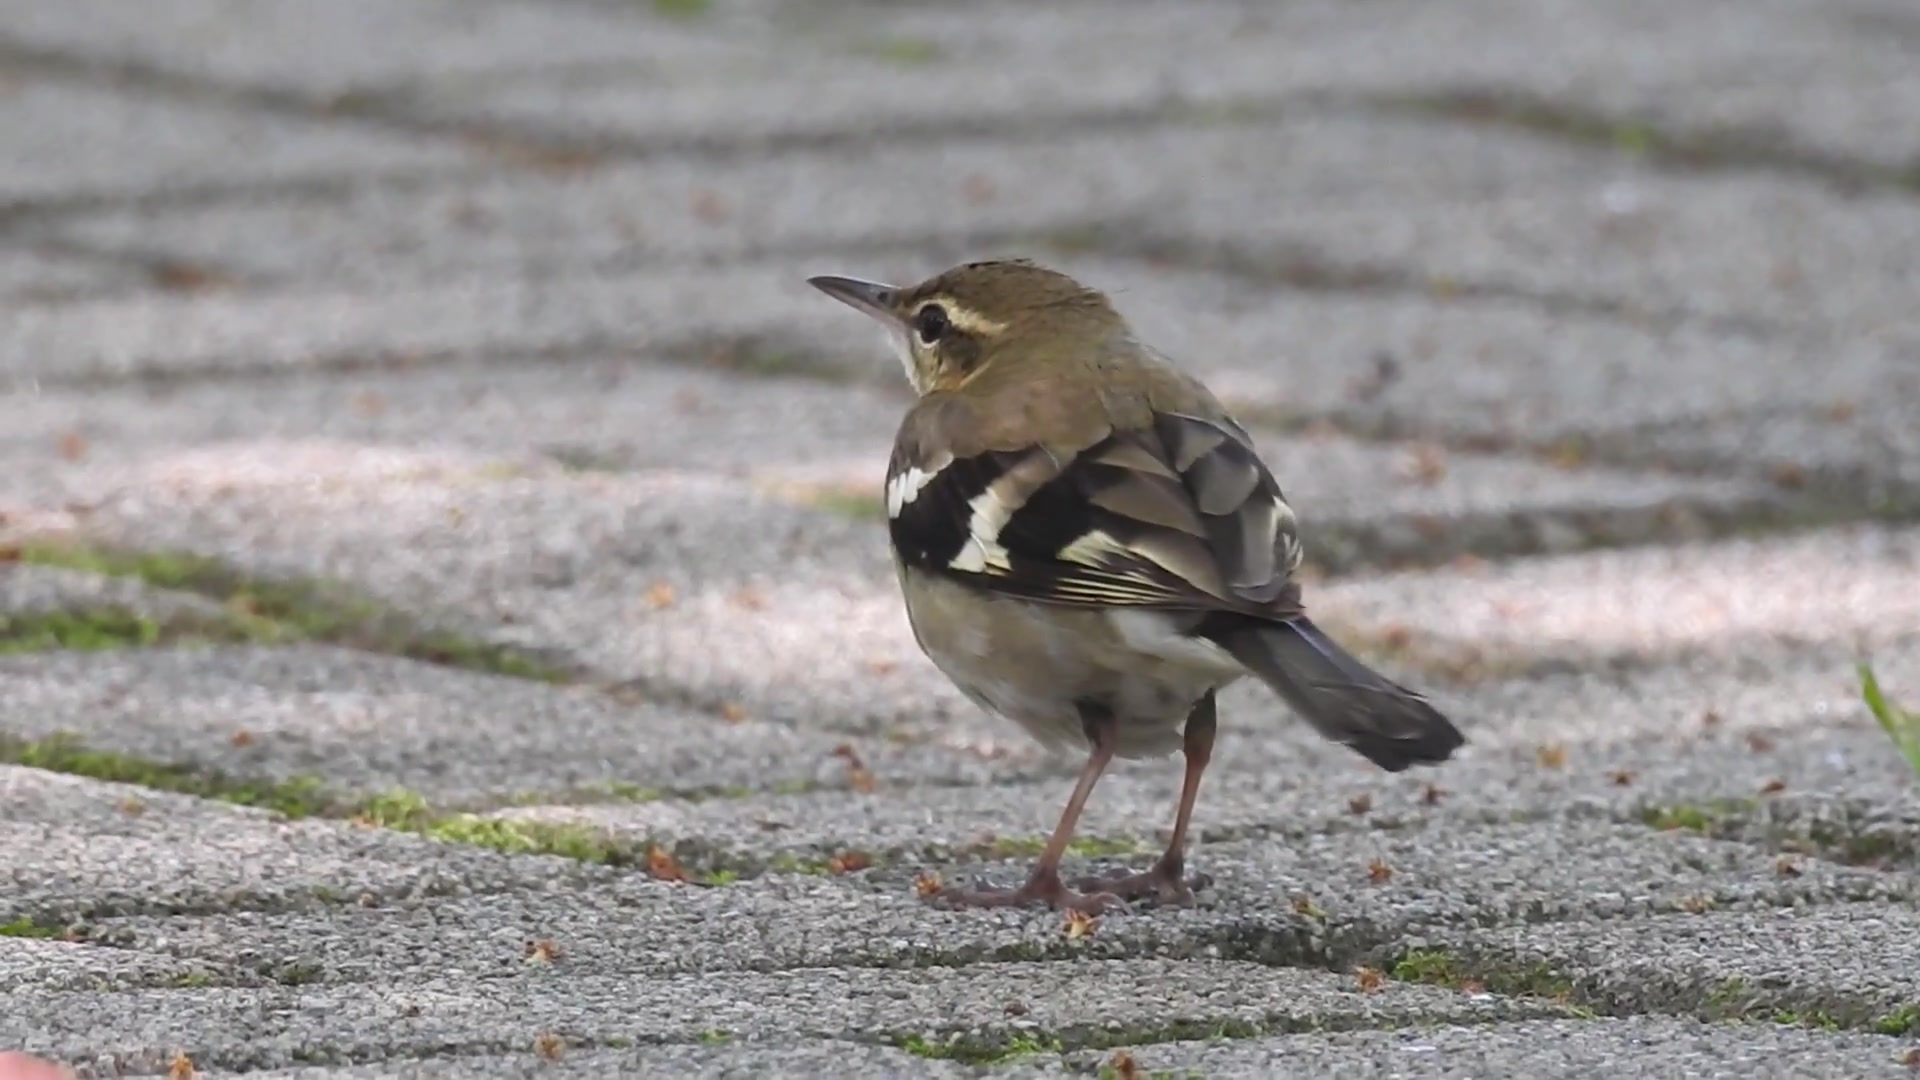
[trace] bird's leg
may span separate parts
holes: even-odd
[[[1205,874],[1184,879],[1184,846],[1203,774],[1210,760],[1217,725],[1215,695],[1210,691],[1190,711],[1184,734],[1183,753],[1185,761],[1184,781],[1172,834],[1167,849],[1150,870],[1130,875],[1082,878],[1073,883],[1076,889],[1106,891],[1127,899],[1151,896],[1160,904],[1183,904],[1192,902],[1194,891],[1211,883]]]
[[[1091,750],[1074,789],[1053,832],[1025,883],[1015,888],[996,888],[979,881],[974,888],[951,887],[934,894],[933,900],[954,907],[1022,907],[1039,902],[1055,908],[1096,914],[1124,905],[1120,898],[1105,890],[1077,890],[1069,888],[1060,877],[1060,864],[1088,799],[1113,756],[1118,733],[1116,721],[1109,711],[1086,702],[1079,705]]]

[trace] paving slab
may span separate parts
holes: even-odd
[[[1447,1078],[1518,1076],[1571,1080],[1597,1075],[1680,1075],[1701,1080],[1817,1077],[1850,1078],[1910,1076],[1905,1060],[1912,1041],[1884,1036],[1765,1024],[1711,1024],[1679,1018],[1633,1017],[1438,1026],[1417,1032],[1340,1032],[1206,1043],[1178,1043],[1132,1048],[1128,1053],[1144,1075],[1196,1075],[1212,1078],[1257,1078],[1275,1075],[1326,1077]],[[1112,1064],[1112,1053],[1070,1055],[1062,1064],[1016,1064],[990,1075],[1049,1075]]]
[[[338,180],[477,167],[481,159],[451,140],[401,136],[197,101],[170,100],[156,95],[75,82],[28,79],[0,96],[0,129],[4,129],[5,168],[0,170],[0,210],[39,200],[128,197],[214,186],[226,189],[291,181]]]
[[[951,1033],[978,1038],[1040,1032],[1154,1030],[1178,1021],[1194,1027],[1233,1023],[1287,1030],[1396,1024],[1422,1020],[1463,1022],[1555,1014],[1557,1007],[1399,983],[1364,995],[1351,978],[1242,963],[1144,960],[1074,964],[1008,964],[982,972],[826,970],[660,977],[638,1001],[625,980],[594,977],[478,980],[446,973],[390,982],[375,994],[362,987],[49,994],[18,993],[0,1037],[32,1051],[154,1069],[184,1048],[199,1066],[256,1070],[299,1063],[353,1064],[396,1057],[506,1051],[531,1047],[542,1033],[573,1042],[697,1042],[703,1034],[721,1029],[742,1038],[848,1036],[939,1040]],[[127,1016],[128,1023],[103,1036],[94,1019],[103,1013]],[[1021,1000],[1026,1011],[1010,1020],[1006,1005]]]
[[[1862,524],[1793,536],[1587,553],[1481,567],[1476,571],[1391,574],[1329,584],[1319,591],[1322,610],[1371,626],[1393,625],[1419,639],[1450,639],[1510,660],[1551,655],[1566,659],[1663,658],[1694,652],[1734,654],[1764,641],[1826,643],[1875,652],[1920,630],[1919,530]]]
[[[560,651],[607,675],[679,687],[708,702],[733,701],[759,717],[842,714],[844,730],[874,730],[874,719],[977,712],[949,687],[933,682],[910,640],[876,515],[805,507],[809,485],[845,505],[871,489],[872,462],[882,460],[886,428],[868,430],[857,467],[838,457],[808,462],[796,476],[766,469],[745,480],[707,471],[582,472],[538,460],[496,458],[459,448],[433,450],[312,440],[211,444],[170,455],[134,448],[137,467],[76,474],[62,501],[82,505],[75,518],[80,536],[138,548],[192,550],[260,573],[339,579],[381,600],[492,640]],[[1332,535],[1391,557],[1421,554],[1424,545],[1505,543],[1522,549],[1591,543],[1580,523],[1599,518],[1614,528],[1636,514],[1658,535],[1669,506],[1738,507],[1753,497],[1737,485],[1668,483],[1463,457],[1432,485],[1418,478],[1419,448],[1384,451],[1344,442],[1276,441],[1298,504],[1332,503],[1315,515]],[[1418,622],[1330,589],[1319,608],[1379,631]],[[1353,486],[1390,484],[1387,507],[1352,503]],[[798,670],[813,672],[817,699],[801,707],[789,694]],[[1878,591],[1864,602],[1898,612],[1898,592]],[[51,431],[67,421],[57,408]]]
[[[1,8],[9,39],[39,52],[76,61],[105,60],[239,88],[268,89],[302,95],[322,104],[350,95],[394,93],[425,82],[457,87],[488,76],[509,76],[577,65],[616,64],[663,75],[729,58],[739,61],[743,52],[692,22],[663,17],[648,5],[558,5],[456,0],[413,0],[397,6],[373,0],[350,0],[316,9],[295,0],[165,0],[150,7],[151,19],[129,22],[111,2],[92,0],[54,6],[11,0]]]
[[[0,297],[19,302],[43,302],[105,292],[126,291],[146,285],[149,277],[134,269],[103,259],[95,259],[22,247],[0,247]]]
[[[823,259],[840,248],[855,262],[869,249],[911,245],[915,259],[931,260],[933,250],[1021,235],[1100,237],[1102,224],[1149,216],[1159,207],[1211,196],[1191,176],[1237,177],[1226,186],[1260,187],[1262,205],[1361,205],[1411,216],[1419,207],[1580,182],[1596,165],[1594,152],[1501,132],[1364,113],[1305,111],[1262,120],[1193,122],[1126,129],[1068,129],[1041,143],[988,133],[938,141],[826,147],[712,160],[668,157],[557,175],[529,172],[488,174],[427,186],[352,188],[317,213],[313,199],[145,208],[106,207],[44,223],[56,235],[104,250],[158,250],[282,280],[376,284],[510,272],[542,274],[580,266],[617,267],[684,259],[734,259],[792,251]],[[1151,160],[1182,160],[1190,172],[1138,168]],[[1418,172],[1403,167],[1410,156],[1428,163]]]
[[[103,914],[284,907],[481,890],[562,888],[595,878],[596,868],[560,858],[510,858],[469,846],[441,844],[383,830],[325,821],[278,821],[270,812],[9,765],[0,765],[0,843],[9,853],[5,868],[8,922],[22,915],[57,926]],[[18,1043],[16,1032],[0,1042]]]
[[[1573,977],[1582,995],[1600,1001],[1630,1002],[1633,1009],[1687,1012],[1705,1007],[1733,1014],[1748,1012],[1823,1015],[1854,1024],[1886,1017],[1897,1034],[1920,1034],[1920,991],[1914,962],[1915,918],[1911,908],[1843,905],[1816,908],[1681,914],[1623,924],[1570,924],[1545,933],[1518,927],[1487,931],[1467,949],[1485,948],[1526,963],[1539,962]]]
[[[821,271],[816,259],[707,268],[666,267],[603,275],[555,275],[543,278],[486,278],[370,293],[348,288],[129,297],[25,308],[0,337],[0,379],[13,386],[122,377],[261,372],[316,365],[357,366],[405,363],[456,354],[662,349],[765,339],[783,356],[825,356],[830,361],[846,356],[850,341],[874,341],[878,331],[850,337],[844,310],[836,313],[804,279]],[[872,368],[870,347],[859,349],[859,371]]]
[[[320,780],[331,796],[350,801],[405,788],[441,809],[537,799],[656,798],[664,795],[848,787],[853,773],[839,751],[847,737],[793,725],[617,698],[596,687],[561,688],[505,675],[488,675],[362,652],[309,645],[288,647],[138,648],[95,654],[51,653],[0,658],[0,731],[23,741],[72,737],[87,747],[229,776],[283,782]],[[856,746],[863,768],[931,784],[978,782],[988,774],[987,763],[976,756],[864,740]]]
[[[484,895],[303,911],[101,918],[86,923],[87,940],[185,961],[241,965],[258,972],[296,969],[303,984],[362,984],[383,978],[396,952],[427,969],[482,978],[523,978],[533,969],[551,968],[555,979],[828,969],[935,969],[997,962],[1142,957],[1227,959],[1339,971],[1426,943],[1483,951],[1479,928],[1675,916],[1703,911],[1763,913],[1778,909],[1869,912],[1869,904],[1910,903],[1920,891],[1915,875],[1796,855],[1791,875],[1780,871],[1779,855],[1755,845],[1595,820],[1473,826],[1457,820],[1435,826],[1355,830],[1211,843],[1195,853],[1191,865],[1214,878],[1192,908],[1150,908],[1103,916],[1089,936],[1071,937],[1060,913],[1042,910],[946,911],[918,901],[913,881],[923,871],[953,882],[1018,882],[1032,856],[895,858],[885,846],[874,846],[875,868],[835,875],[817,860],[719,885],[668,884],[638,875],[569,897]],[[1072,858],[1072,874],[1150,862],[1152,850],[1129,857]],[[689,872],[711,865],[684,844]],[[923,843],[942,847],[937,829]]]
[[[1476,287],[1626,306],[1654,313],[1693,313],[1815,329],[1854,338],[1896,333],[1909,344],[1916,338],[1914,314],[1903,301],[1920,275],[1913,239],[1920,231],[1920,203],[1904,192],[1839,193],[1803,180],[1757,175],[1668,174],[1648,169],[1628,157],[1600,162],[1580,181],[1423,209],[1417,216],[1265,204],[1257,216],[1246,211],[1257,190],[1234,190],[1235,176],[1224,174],[1206,199],[1167,206],[1157,221],[1170,239],[1249,263],[1280,263],[1299,249],[1318,251],[1328,260],[1412,271],[1443,288]]]

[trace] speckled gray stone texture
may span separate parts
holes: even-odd
[[[1893,1077],[1913,1073],[1920,782],[1861,702],[1860,659],[1905,708],[1920,706],[1920,372],[1917,21],[1897,0],[1369,0],[893,4],[752,0],[147,0],[0,3],[0,613],[134,612],[156,624],[159,644],[0,657],[1,748],[0,787],[0,1051],[26,1049],[104,1076],[731,1076]],[[876,330],[805,284],[816,273],[910,280],[985,255],[1036,256],[1107,292],[1143,338],[1202,376],[1254,433],[1305,527],[1313,618],[1388,674],[1429,694],[1469,738],[1445,767],[1387,774],[1317,735],[1254,683],[1227,691],[1186,865],[1211,878],[1190,907],[1141,904],[1085,924],[1044,909],[949,911],[919,898],[928,876],[1012,884],[1028,871],[1081,766],[963,700],[913,645],[894,582],[875,488],[909,391]],[[45,566],[55,544],[194,553],[252,576],[345,588],[400,616],[383,634],[260,637],[216,596]],[[1067,870],[1142,869],[1166,843],[1182,779],[1179,759],[1117,763],[1093,791]],[[580,670],[557,685],[408,658],[435,633],[532,649]],[[402,820],[394,789],[476,818]],[[588,856],[503,853],[486,836]]]

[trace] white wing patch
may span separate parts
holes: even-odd
[[[889,479],[886,490],[886,506],[889,519],[898,518],[903,509],[914,501],[918,495],[938,473],[940,469],[924,470],[916,466],[911,466]]]
[[[972,573],[986,573],[990,567],[1002,571],[1011,570],[1008,552],[998,541],[999,532],[1009,520],[1013,511],[997,496],[994,486],[968,502],[971,513],[968,528],[968,542],[949,563],[950,569]]]
[[[1057,557],[1064,561],[1097,567],[1105,566],[1105,558],[1110,555],[1125,553],[1126,547],[1104,531],[1094,530],[1081,536],[1060,550]]]

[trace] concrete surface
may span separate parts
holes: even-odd
[[[1870,657],[1891,696],[1920,704],[1920,88],[1911,61],[1920,21],[1898,0],[1486,0],[908,5],[750,0],[162,0],[0,4],[0,895],[0,1051],[23,1050],[93,1076],[448,1077],[689,1075],[1248,1077],[1908,1076],[1920,1061],[1920,781],[1862,706],[1855,663]],[[994,253],[1037,256],[1110,291],[1144,336],[1203,374],[1247,422],[1306,524],[1310,608],[1331,632],[1434,696],[1471,739],[1446,768],[1391,776],[1318,739],[1257,686],[1229,690],[1188,862],[1212,878],[1191,908],[1141,906],[1080,926],[1051,911],[944,912],[916,899],[928,879],[1014,881],[1052,825],[1076,769],[965,702],[916,651],[899,605],[877,510],[877,483],[907,390],[873,332],[803,284],[815,272],[907,278]],[[1089,805],[1073,870],[1145,866],[1171,828],[1178,762],[1117,765]]]

